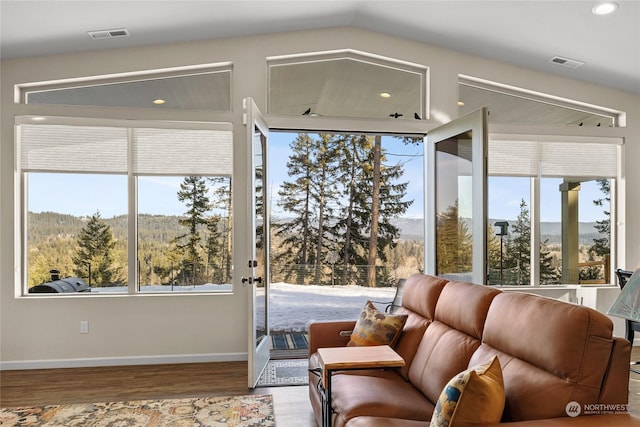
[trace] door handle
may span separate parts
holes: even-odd
[[[242,277],[241,279],[241,283],[245,285],[248,283],[248,284],[259,283],[261,284],[263,281],[262,277]]]

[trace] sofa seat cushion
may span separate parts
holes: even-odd
[[[359,416],[372,416],[398,418],[428,422],[433,414],[434,406],[430,401],[408,382],[404,380],[396,370],[378,370],[373,376],[369,370],[366,375],[360,375],[356,373],[343,374],[339,373],[332,376],[332,398],[333,408],[337,418],[335,425],[343,425],[347,420]]]
[[[630,414],[608,414],[606,415],[599,415],[581,416],[573,418],[565,417],[540,420],[524,421],[509,423],[501,423],[481,424],[480,426],[476,423],[466,424],[462,424],[456,427],[610,427],[640,427],[640,419]],[[429,424],[423,421],[407,420],[382,417],[374,417],[364,416],[353,418],[347,423],[345,427],[428,427]]]
[[[377,417],[363,416],[354,418],[348,421],[345,427],[427,427],[429,422],[423,421],[409,420],[385,417]]]

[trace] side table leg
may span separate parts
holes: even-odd
[[[331,393],[332,371],[328,370],[326,374],[326,401],[325,406],[326,418],[325,427],[332,427],[332,402]]]

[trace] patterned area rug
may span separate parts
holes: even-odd
[[[270,360],[260,378],[257,385],[258,387],[275,386],[308,385],[308,359],[289,359],[287,360]]]
[[[268,395],[248,395],[241,396],[139,401],[96,403],[47,406],[42,407],[4,408],[0,410],[0,425],[4,427],[23,426],[55,427],[59,426],[70,427],[185,427],[220,427],[224,426],[243,427],[264,427],[275,426],[275,418],[273,412],[272,397]]]

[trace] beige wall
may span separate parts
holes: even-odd
[[[241,231],[248,218],[247,193],[241,189],[246,171],[245,129],[242,123],[242,97],[252,96],[262,109],[266,104],[266,57],[280,55],[349,48],[430,66],[432,119],[411,126],[422,126],[424,131],[457,116],[457,74],[469,75],[627,112],[627,129],[588,130],[591,134],[626,137],[626,206],[619,225],[625,228],[624,259],[618,263],[622,266],[636,266],[640,261],[640,218],[634,212],[640,212],[640,189],[631,183],[640,183],[640,96],[444,50],[419,43],[354,29],[342,28],[128,49],[10,60],[1,63],[0,230],[0,359],[3,368],[50,366],[71,366],[206,360],[241,360],[247,357],[248,290],[239,284],[239,278],[247,273],[242,267],[249,257],[249,237]],[[234,123],[234,170],[241,173],[234,179],[235,213],[246,213],[236,218],[234,255],[235,263],[235,293],[227,295],[142,295],[98,297],[16,298],[19,259],[15,250],[17,199],[15,190],[13,117],[20,114],[83,115],[100,117],[129,118],[129,112],[120,109],[62,108],[13,104],[14,84],[220,62],[233,62],[233,113],[222,117]],[[212,120],[207,113],[179,113],[171,117],[150,110],[136,113],[136,119],[167,119]],[[390,130],[399,125],[372,121],[351,121],[360,130]],[[308,118],[272,119],[291,127],[309,125]],[[90,334],[79,334],[79,320],[90,321]]]

